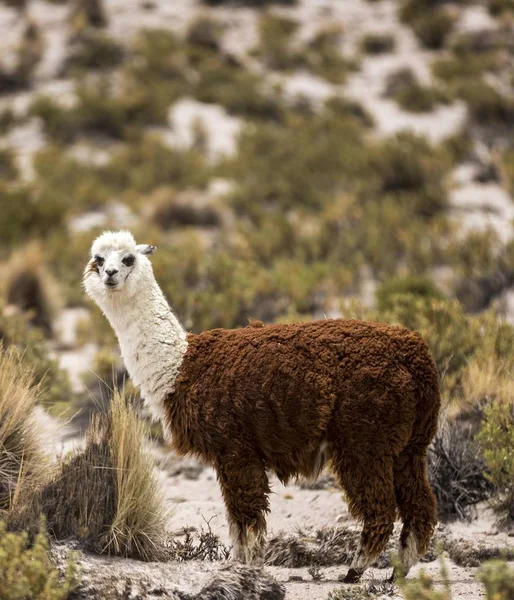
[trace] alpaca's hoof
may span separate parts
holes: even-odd
[[[343,583],[356,583],[361,579],[362,575],[362,571],[359,571],[353,568],[350,568],[346,576],[343,580]]]

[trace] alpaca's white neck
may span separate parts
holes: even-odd
[[[171,310],[161,290],[153,277],[134,298],[126,298],[121,294],[113,293],[106,297],[101,306],[117,335],[125,365],[134,384],[140,387],[142,396],[155,418],[162,418],[163,402],[166,394],[174,390],[175,382],[187,348],[186,333]]]

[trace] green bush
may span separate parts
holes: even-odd
[[[514,14],[514,0],[491,0],[488,4],[488,8],[490,13],[494,16],[501,16],[504,14]]]
[[[374,55],[392,52],[395,48],[395,39],[392,34],[368,33],[362,39],[360,43],[361,50],[366,53]]]
[[[499,91],[484,81],[478,80],[463,83],[459,85],[456,92],[459,97],[466,101],[469,107],[471,118],[476,122],[483,125],[505,125],[512,122],[514,115],[514,102],[510,96]]]
[[[54,229],[61,227],[64,220],[65,205],[59,203],[49,204],[39,202],[35,192],[27,186],[13,186],[0,182],[0,195],[2,199],[2,209],[0,213],[0,254],[4,254],[3,250],[7,249],[16,245],[21,245],[29,239],[38,236],[45,236]]]
[[[503,561],[491,561],[482,566],[477,575],[479,580],[484,584],[486,591],[486,600],[509,600],[514,597],[514,569]]]
[[[504,151],[501,160],[501,165],[504,177],[509,189],[511,194],[514,194],[514,150],[510,149]]]
[[[424,276],[409,276],[405,277],[397,277],[389,279],[382,283],[376,290],[377,304],[377,309],[380,311],[394,310],[394,297],[399,294],[408,294],[413,296],[422,298],[442,300],[444,296],[431,279]]]
[[[40,199],[40,204],[46,206],[48,211],[53,212],[61,211],[60,222],[67,216],[89,209],[96,209],[104,206],[110,199],[109,190],[102,178],[101,168],[82,163],[66,154],[63,148],[56,146],[48,146],[35,156],[34,165],[38,178],[38,191]]]
[[[414,32],[425,48],[436,50],[444,47],[446,41],[448,36],[453,30],[455,22],[454,18],[447,10],[442,8],[426,14],[422,17],[415,20],[412,24]]]
[[[318,209],[339,189],[349,181],[354,181],[364,167],[363,142],[360,123],[352,117],[334,114],[330,109],[318,116],[302,116],[291,114],[283,125],[264,123],[258,128],[247,127],[241,134],[238,153],[227,165],[226,173],[238,183],[238,188],[232,199],[238,210],[251,214],[256,210],[260,211],[265,207],[299,208]]]
[[[186,36],[186,40],[189,44],[204,47],[210,50],[217,51],[221,49],[221,37],[223,32],[224,26],[222,22],[207,16],[200,16],[189,25]]]
[[[110,69],[118,66],[122,63],[125,54],[121,45],[111,37],[102,32],[95,29],[88,29],[76,35],[72,41],[70,51],[65,61],[64,68],[64,73],[79,71]]]
[[[454,300],[439,300],[429,297],[422,297],[409,294],[404,294],[389,298],[389,308],[379,314],[380,319],[405,326],[410,329],[419,331],[429,346],[443,381],[443,390],[451,395],[458,392],[460,388],[464,370],[469,360],[479,349],[481,345],[481,323],[465,314],[459,302]]]
[[[18,118],[13,111],[9,108],[4,108],[0,113],[0,134],[5,134],[18,122]]]
[[[420,85],[414,73],[409,68],[403,68],[390,74],[386,81],[386,85],[385,96],[395,99],[401,107],[405,110],[413,112],[427,112],[433,110],[437,104],[448,101],[450,97],[438,88]]]
[[[484,458],[488,470],[487,475],[496,490],[492,500],[493,507],[498,515],[501,524],[511,526],[514,520],[514,405],[511,401],[492,402],[484,411],[484,418],[482,426],[477,438],[482,446]]]
[[[66,372],[60,369],[57,360],[49,357],[42,330],[29,327],[26,316],[15,314],[8,316],[4,314],[2,306],[0,304],[0,340],[5,348],[17,348],[23,354],[23,365],[34,373],[34,383],[40,386],[39,403],[48,408],[63,406],[68,406],[73,399],[70,384]]]
[[[423,46],[430,49],[439,49],[443,47],[449,34],[453,29],[455,22],[454,17],[446,7],[442,6],[440,0],[404,0],[400,8],[400,17],[402,21],[410,25]]]
[[[80,579],[77,565],[75,564],[73,556],[69,554],[66,572],[61,576],[49,557],[49,542],[44,529],[44,520],[32,545],[26,533],[12,533],[7,531],[4,523],[0,522],[0,592],[2,600],[66,600],[78,586]]]
[[[8,149],[4,149],[0,148],[0,179],[8,180],[12,179],[16,179],[18,172],[15,164],[13,152]]]
[[[297,59],[298,65],[309,70],[313,73],[328,80],[330,82],[336,84],[340,84],[344,83],[349,73],[358,69],[358,63],[356,59],[344,57],[341,52],[340,46],[340,42],[342,35],[342,27],[335,25],[322,28],[316,32],[305,48],[297,51]]]
[[[210,175],[210,170],[202,153],[196,150],[185,150],[173,149],[165,145],[157,136],[147,135],[115,153],[109,163],[100,169],[100,176],[102,181],[113,190],[119,193],[127,192],[136,193],[147,193],[161,186],[170,185],[179,190],[190,187],[200,189],[205,187]]]
[[[381,193],[394,194],[399,203],[408,203],[412,205],[416,213],[425,217],[432,217],[446,208],[448,200],[446,180],[450,165],[449,158],[446,153],[429,145],[424,138],[408,133],[400,133],[394,137],[386,140],[376,145],[370,157],[370,167],[377,180],[378,188]]]
[[[440,568],[440,575],[443,585],[442,589],[436,589],[432,578],[423,571],[421,571],[418,577],[406,579],[403,577],[399,577],[398,585],[405,600],[451,600],[451,589],[448,571],[444,562],[441,559]]]
[[[261,18],[259,23],[260,41],[258,52],[260,56],[267,66],[272,69],[285,70],[295,67],[298,64],[291,46],[293,37],[298,28],[298,23],[290,18],[284,17],[270,13],[265,13]]]

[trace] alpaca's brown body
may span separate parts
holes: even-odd
[[[404,522],[402,542],[405,551],[410,534],[419,553],[426,550],[436,522],[436,503],[426,477],[426,450],[436,431],[440,399],[437,370],[426,346],[419,334],[401,328],[365,322],[337,319],[290,325],[251,326],[237,330],[215,330],[188,336],[188,345],[173,392],[165,399],[165,421],[171,432],[174,446],[179,453],[192,453],[213,464],[217,471],[240,558],[251,559],[260,553],[266,527],[265,515],[269,508],[267,470],[274,471],[283,482],[296,475],[316,475],[326,456],[347,495],[352,514],[365,522],[361,541],[363,560],[353,571],[356,578],[364,566],[383,549],[392,530],[397,509]]]

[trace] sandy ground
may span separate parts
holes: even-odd
[[[203,468],[194,461],[175,458],[159,451],[160,475],[164,485],[165,500],[171,511],[169,519],[170,530],[177,533],[184,527],[205,528],[208,521],[212,530],[219,535],[224,542],[229,543],[228,530],[222,498],[214,471],[207,467]],[[271,510],[268,520],[268,540],[280,531],[292,535],[298,530],[314,530],[328,526],[354,524],[338,489],[329,485],[322,490],[303,489],[298,485],[283,486],[278,480],[272,478]],[[329,592],[339,588],[343,585],[337,579],[348,570],[345,566],[321,568],[324,578],[319,582],[313,582],[307,568],[297,569],[266,567],[265,571],[286,584],[286,598],[292,600],[326,600]],[[458,523],[449,526],[450,532],[456,537],[487,545],[514,548],[514,538],[504,533],[496,534],[493,515],[485,507],[481,507],[478,518],[470,524]],[[457,566],[446,558],[454,598],[473,600],[485,597],[482,587],[475,578],[476,568],[465,568]],[[433,576],[435,581],[440,583],[439,562],[417,564],[409,576],[416,576],[421,569]],[[387,579],[391,570],[371,568],[366,574],[365,581]],[[289,581],[290,577],[302,577],[304,581]],[[183,569],[187,570],[188,566],[184,564]]]

